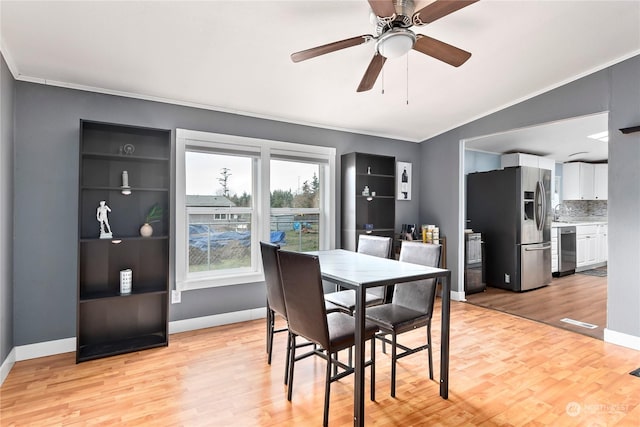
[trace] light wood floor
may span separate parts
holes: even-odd
[[[14,367],[0,389],[0,422],[1,426],[101,425],[208,426],[321,426],[322,417],[324,364],[318,357],[297,363],[293,403],[288,403],[283,382],[285,335],[277,334],[273,365],[266,365],[264,319],[249,322],[172,335],[169,347],[76,364],[72,353],[19,362]],[[640,378],[628,374],[640,366],[639,352],[521,318],[460,302],[452,302],[450,391],[448,401],[438,397],[438,382],[428,380],[425,352],[402,359],[399,363],[397,399],[389,398],[389,357],[377,349],[377,402],[366,401],[366,424],[372,426],[507,426],[638,426],[640,419]],[[330,425],[347,426],[352,424],[353,378],[348,377],[332,385]],[[437,381],[439,368],[439,318],[433,322],[434,362]],[[422,330],[406,334],[404,342],[417,343],[424,339]]]
[[[468,295],[466,300],[470,303],[520,316],[593,337],[602,340],[604,339],[604,330],[606,326],[607,286],[607,278],[591,276],[583,274],[574,274],[558,278],[553,278],[551,284],[545,287],[525,292],[519,293],[496,288],[488,287],[486,292]],[[567,318],[596,325],[596,329],[589,329],[559,321],[563,318]]]

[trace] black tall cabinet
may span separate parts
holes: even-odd
[[[394,238],[395,230],[395,157],[377,155],[361,153],[349,153],[341,156],[342,196],[342,231],[341,236],[342,248],[353,251],[357,250],[357,242],[359,234],[370,234]],[[362,193],[368,189],[368,195]]]
[[[161,346],[168,345],[168,318],[170,223],[169,207],[171,175],[170,171],[171,131],[80,120],[79,217],[76,362]],[[112,232],[112,238],[100,238],[100,224],[97,218],[97,211],[102,200],[111,210],[107,216]],[[162,212],[151,224],[153,231],[151,236],[142,238],[140,228],[146,221],[149,212],[154,206]],[[131,293],[121,293],[120,271],[131,269]],[[122,186],[128,181],[129,189]]]

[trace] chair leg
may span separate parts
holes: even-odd
[[[433,374],[432,350],[431,335],[431,327],[430,322],[427,326],[427,341],[428,347],[427,351],[428,351],[429,373],[429,377],[432,381],[434,379]]]
[[[370,395],[371,401],[375,401],[375,337],[371,337],[371,363],[370,367],[371,375],[371,381],[370,388],[371,386]]]
[[[284,384],[287,385],[289,380],[289,370],[290,362],[291,346],[292,348],[291,342],[292,338],[291,337],[291,333],[287,331],[287,341],[286,356],[285,369]]]
[[[331,372],[331,366],[332,364],[331,359],[331,355],[326,351],[327,358],[327,362],[325,382],[325,397],[324,402],[323,423],[323,427],[328,427],[329,406],[330,396]]]
[[[288,391],[287,396],[288,402],[292,400],[293,381],[294,375],[295,356],[296,342],[296,336],[293,334],[291,334],[291,340],[290,359],[289,364],[288,387]]]
[[[268,359],[268,363],[270,366],[272,359],[273,342],[275,327],[275,315],[273,311],[269,310],[270,312],[268,316],[269,317],[267,345]]]
[[[396,374],[396,355],[397,351],[396,346],[397,340],[395,332],[392,332],[392,355],[391,360],[392,358],[391,364],[392,362],[391,371],[391,397],[395,397]]]

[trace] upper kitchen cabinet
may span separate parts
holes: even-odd
[[[565,163],[563,166],[563,198],[566,200],[607,200],[608,174],[608,164],[594,164],[579,162],[574,163]]]
[[[555,171],[555,160],[530,154],[522,153],[509,153],[501,156],[501,168],[519,166],[526,166],[533,167]]]
[[[594,164],[594,198],[597,200],[608,200],[608,164]]]

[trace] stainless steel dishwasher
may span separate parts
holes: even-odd
[[[564,226],[558,228],[558,240],[559,248],[558,252],[559,256],[559,267],[558,276],[563,276],[575,273],[576,263],[576,226]]]

